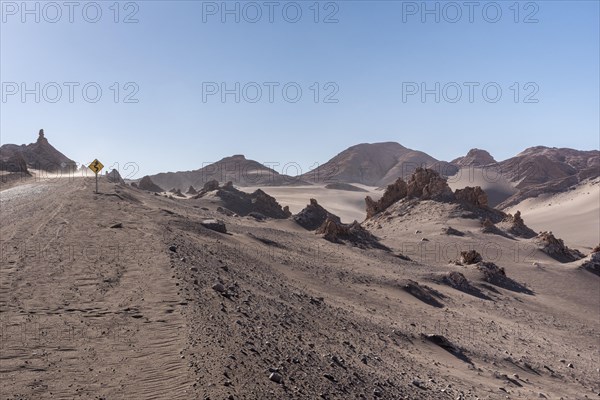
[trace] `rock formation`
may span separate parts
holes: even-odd
[[[198,193],[194,187],[190,185],[187,192],[185,193],[189,195],[194,195],[198,194]]]
[[[382,197],[377,201],[373,201],[369,195],[365,199],[366,205],[367,219],[383,211],[396,202],[406,197],[408,193],[408,187],[406,182],[402,178],[398,178],[394,183],[388,185]]]
[[[475,187],[466,187],[462,189],[457,189],[454,194],[457,201],[473,205],[479,207],[488,207],[488,198],[486,193],[478,186]]]
[[[310,231],[315,230],[321,226],[327,219],[331,219],[338,223],[342,223],[339,217],[329,212],[324,208],[314,199],[310,199],[310,204],[297,214],[293,216],[295,222],[304,228]]]
[[[145,176],[139,181],[138,186],[138,188],[144,190],[152,192],[163,192],[164,190],[153,182],[149,176]]]
[[[376,248],[389,250],[385,245],[380,244],[377,238],[364,228],[356,221],[350,224],[344,224],[330,218],[328,218],[316,231],[317,234],[322,234],[324,239],[334,243],[341,243],[348,242],[355,246],[362,248]]]
[[[506,217],[502,222],[502,224],[507,226],[506,231],[514,236],[525,238],[532,238],[536,236],[536,232],[526,226],[523,219],[522,219],[520,211],[518,211],[513,215],[508,213]]]
[[[252,213],[258,213],[270,218],[283,219],[290,217],[291,213],[288,207],[283,207],[271,196],[260,189],[258,189],[252,193],[247,193],[236,189],[231,181],[220,187],[218,182],[216,180],[207,182],[195,198],[199,198],[213,191],[215,196],[220,198],[223,203],[223,207],[242,216],[246,216]]]
[[[479,186],[475,187],[467,187],[463,189],[458,189],[453,193],[446,181],[439,173],[431,169],[417,168],[407,183],[402,178],[398,178],[395,182],[387,186],[383,196],[378,201],[374,201],[369,195],[365,199],[366,205],[367,219],[371,218],[375,215],[385,210],[396,202],[405,198],[414,198],[422,200],[455,201],[480,208],[487,209],[488,203],[487,195]]]
[[[536,236],[535,241],[539,248],[542,251],[558,261],[563,262],[570,262],[578,260],[585,256],[579,251],[575,249],[569,249],[564,243],[562,239],[557,238],[550,232],[541,232]]]
[[[482,257],[481,256],[477,251],[473,250],[470,250],[466,251],[461,251],[461,255],[458,264],[462,265],[466,265],[475,264],[482,261]]]
[[[121,176],[117,169],[113,169],[108,173],[106,174],[107,180],[111,183],[120,184],[124,184],[124,181]]]
[[[452,192],[445,179],[441,177],[439,173],[431,169],[417,168],[407,184],[407,196],[424,200],[429,200],[427,199],[446,201],[454,199],[454,195]]]
[[[584,260],[583,258],[580,268],[587,270],[599,276],[600,276],[600,245],[597,245],[592,251]]]
[[[26,145],[7,144],[0,146],[0,170],[13,170],[11,172],[26,172],[23,168],[23,160],[27,168],[52,172],[72,172],[76,171],[77,167],[75,162],[67,157],[51,145],[45,136],[43,128],[38,133],[37,142]]]

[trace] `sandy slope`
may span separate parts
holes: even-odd
[[[536,198],[529,198],[510,208],[507,212],[513,212],[520,210],[528,226],[537,231],[544,230],[554,231],[555,235],[563,239],[567,245],[579,248],[587,254],[589,250],[600,243],[600,180],[596,180],[582,184],[567,192],[551,195],[541,195]]]
[[[458,173],[448,178],[448,183],[452,190],[461,189],[467,186],[480,186],[486,192],[490,206],[495,206],[512,195],[517,191],[512,183],[507,180],[502,174],[502,170],[496,167],[492,166],[487,168],[469,167],[460,169]]]
[[[330,243],[286,220],[260,222],[248,217],[227,217],[215,211],[220,204],[213,196],[206,199],[172,199],[117,185],[101,184],[102,195],[91,194],[91,178],[58,183],[35,182],[0,192],[2,255],[0,267],[0,315],[2,319],[2,351],[0,355],[0,393],[6,398],[209,399],[506,399],[561,398],[570,399],[595,398],[599,392],[598,353],[600,291],[598,277],[571,264],[559,264],[535,249],[531,241],[480,234],[478,221],[462,216],[447,205],[426,201],[402,215],[395,211],[370,229],[392,250],[388,252]],[[475,267],[447,264],[453,250],[474,248],[507,270],[519,289],[502,287],[484,282]],[[359,193],[323,190],[297,200],[300,208],[313,196],[323,204],[355,202],[346,212],[358,213]],[[478,297],[442,284],[439,278],[448,271],[461,271],[482,294]],[[460,356],[423,339],[421,334],[441,333],[463,352]],[[211,232],[200,224],[204,218],[224,219],[229,233]],[[408,278],[418,283],[437,305],[411,295],[405,288]],[[450,225],[466,233],[464,237],[442,235],[441,228]],[[279,201],[286,206],[285,195],[297,198],[299,192],[281,192]],[[281,384],[268,379],[274,371],[282,376]],[[396,257],[401,252],[410,256],[413,262]],[[51,332],[74,332],[67,338]],[[212,288],[220,282],[223,293]],[[123,228],[109,228],[118,221]]]
[[[365,198],[367,195],[376,200],[384,193],[373,187],[357,184],[353,184],[369,192],[354,192],[342,190],[327,189],[322,185],[303,186],[293,187],[262,187],[261,189],[278,200],[283,205],[288,205],[292,213],[297,213],[309,204],[310,198],[315,198],[324,207],[329,211],[339,216],[343,222],[349,223],[355,220],[359,221],[363,221],[366,215],[365,208]],[[246,187],[239,189],[247,192],[251,192],[257,189],[257,187]]]

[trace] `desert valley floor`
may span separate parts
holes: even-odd
[[[498,232],[483,233],[479,219],[455,204],[428,200],[393,204],[384,214],[363,222],[364,228],[378,238],[378,246],[331,242],[289,219],[263,219],[224,212],[219,198],[209,195],[195,199],[153,194],[127,185],[100,181],[100,193],[95,195],[93,178],[39,180],[34,178],[5,187],[0,194],[1,237],[0,292],[1,343],[0,372],[2,399],[434,399],[578,399],[599,397],[600,288],[598,275],[580,267],[581,261],[560,263],[543,252],[532,241]],[[364,206],[365,193],[317,189],[298,197],[296,188],[265,190],[296,214],[312,198],[349,223]],[[501,281],[490,280],[476,265],[451,263],[470,248],[506,271]],[[572,229],[551,227],[569,245],[587,255],[598,241],[593,228],[585,235],[566,236]],[[532,204],[522,211],[525,222],[541,231],[541,211]],[[224,221],[226,234],[204,227],[208,218]],[[571,204],[566,197],[554,205]],[[457,283],[454,272],[466,278]],[[597,193],[598,182],[588,189]],[[382,195],[370,188],[373,198]]]

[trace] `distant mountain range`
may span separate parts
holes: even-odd
[[[223,183],[231,181],[238,186],[282,186],[324,184],[359,184],[378,187],[383,187],[393,182],[399,177],[408,178],[417,167],[432,168],[447,178],[452,187],[480,186],[490,194],[490,204],[502,208],[511,206],[529,197],[535,197],[540,194],[562,192],[586,179],[600,177],[600,150],[583,151],[566,148],[552,148],[541,146],[528,148],[511,158],[498,162],[486,150],[472,149],[465,155],[449,162],[438,160],[424,152],[410,149],[394,142],[359,144],[348,148],[318,167],[299,176],[284,175],[265,165],[241,155],[235,155],[191,171],[167,172],[149,176],[159,187],[186,190],[191,186],[202,188],[206,182],[213,180]],[[52,171],[74,169],[76,163],[49,144],[41,129],[37,141],[27,145],[6,144],[0,147],[0,171],[19,172],[25,168]]]
[[[369,186],[383,187],[393,182],[399,177],[408,178],[417,167],[431,168],[453,181],[459,181],[458,187],[481,185],[490,195],[491,205],[505,207],[513,205],[529,197],[534,197],[542,193],[552,193],[564,191],[586,179],[600,176],[600,150],[584,151],[565,148],[551,148],[540,146],[529,148],[509,159],[499,162],[486,150],[472,149],[464,156],[449,162],[438,160],[424,152],[410,149],[394,142],[359,144],[348,148],[315,169],[296,177],[283,175],[264,165],[240,155],[225,158],[215,163],[194,171],[163,173],[151,176],[152,180],[160,186],[178,188],[183,190],[190,186],[201,187],[205,182],[214,179],[222,183],[230,181],[239,186],[274,186],[320,184],[363,184]]]

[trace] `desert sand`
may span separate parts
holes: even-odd
[[[218,212],[219,200],[213,196],[196,199],[170,198],[101,179],[100,194],[93,193],[94,178],[24,180],[0,192],[2,254],[0,273],[0,312],[2,327],[0,374],[3,398],[42,399],[102,398],[109,399],[319,399],[380,398],[385,399],[571,399],[596,398],[600,392],[598,359],[600,289],[597,275],[578,268],[578,262],[561,264],[537,249],[532,240],[482,233],[480,223],[453,205],[430,200],[392,205],[387,213],[364,224],[390,251],[327,241],[288,219],[262,221]],[[348,221],[358,218],[363,193],[324,189],[274,188],[269,192],[294,212],[314,197]],[[467,249],[475,249],[486,259],[505,269],[508,280],[502,284],[486,281],[477,266],[448,263]],[[469,283],[459,290],[446,282],[450,272],[461,272]],[[228,233],[220,233],[202,226],[206,219],[222,220]],[[462,236],[448,235],[442,230],[450,226],[461,232]],[[567,243],[584,246],[575,235]]]

